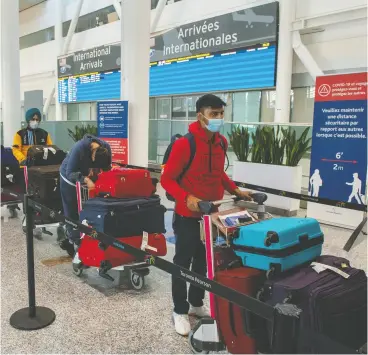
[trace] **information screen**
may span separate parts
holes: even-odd
[[[165,61],[151,63],[150,74],[150,96],[157,96],[208,92],[247,89],[261,89],[275,86],[276,45],[267,43],[251,48],[227,51],[222,53],[211,53]],[[59,79],[59,102],[65,103],[120,99],[120,69],[106,72],[83,74]]]

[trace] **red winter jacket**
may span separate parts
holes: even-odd
[[[224,171],[225,159],[225,153],[221,143],[220,134],[216,134],[210,140],[198,121],[189,125],[189,132],[194,135],[196,146],[196,153],[190,167],[185,174],[179,184],[177,180],[187,164],[190,158],[190,145],[188,139],[183,137],[177,140],[174,144],[168,160],[163,170],[161,178],[161,184],[168,193],[175,198],[176,202],[175,210],[177,214],[187,217],[201,217],[201,213],[191,211],[187,208],[186,201],[186,197],[190,194],[202,200],[213,201],[222,199],[225,190],[232,194],[237,187],[229,178]],[[227,142],[224,136],[222,139],[227,149]]]

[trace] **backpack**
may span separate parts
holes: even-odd
[[[18,160],[14,156],[11,148],[5,148],[2,144],[1,146],[1,153],[0,157],[1,163],[1,186],[9,185],[16,182],[19,172],[20,169]]]
[[[184,168],[182,172],[179,176],[177,180],[178,184],[180,182],[190,167],[193,160],[195,156],[196,150],[195,136],[191,133],[188,133],[183,136],[181,134],[177,134],[172,137],[170,143],[165,152],[162,164],[164,166],[167,162],[171,153],[173,146],[177,140],[184,137],[185,138],[189,141],[190,149],[190,155],[189,160],[187,164]],[[221,143],[220,143],[223,150],[224,150],[227,161],[227,166],[225,170],[225,171],[228,169],[229,165],[229,161],[226,150],[227,150],[225,144],[224,140],[222,136],[220,136],[221,138]],[[175,200],[173,196],[172,196],[167,192],[166,191],[166,196],[169,201],[175,202]]]

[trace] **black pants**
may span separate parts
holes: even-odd
[[[187,269],[192,265],[192,271],[200,275],[205,276],[207,271],[205,247],[200,238],[200,219],[183,217],[176,214],[174,217],[174,221],[173,225],[176,238],[174,264],[178,265]],[[188,298],[187,295],[187,289],[186,282],[181,279],[172,277],[172,294],[174,305],[174,312],[178,314],[188,314],[190,304],[195,307],[202,307],[205,292],[203,289],[190,285]]]
[[[62,199],[63,207],[63,211],[65,216],[77,221],[79,220],[78,205],[76,191],[76,187],[70,185],[61,178],[60,179],[60,190]],[[66,223],[66,227],[68,239],[73,242],[78,243],[80,239],[80,232],[74,229],[73,227]]]

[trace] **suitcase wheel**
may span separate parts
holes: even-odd
[[[193,335],[194,335],[193,331],[191,331],[188,336],[188,339],[191,350],[193,354],[209,354],[209,351],[205,350],[200,350],[196,345],[194,342]]]
[[[81,276],[83,272],[83,268],[82,265],[77,264],[73,264],[73,271],[75,275],[79,277]]]
[[[130,270],[129,273],[129,280],[132,287],[136,290],[141,291],[145,284],[145,281],[144,276],[140,275],[132,270]]]

